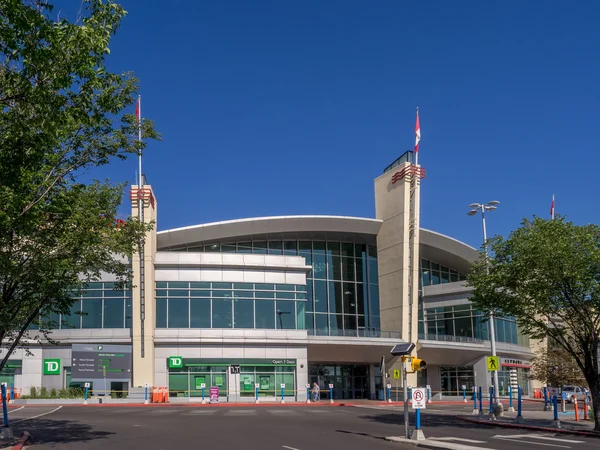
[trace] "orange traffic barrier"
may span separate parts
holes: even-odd
[[[575,396],[573,396],[574,407],[575,421],[579,421],[578,401]]]
[[[152,392],[151,401],[153,403],[157,403],[157,387],[153,386],[152,388]]]
[[[169,401],[169,388],[167,387],[165,387],[165,402],[168,403]]]
[[[161,403],[165,403],[165,397],[166,399],[165,393],[165,389],[166,388],[162,387],[160,389],[160,401]]]

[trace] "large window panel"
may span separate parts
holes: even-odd
[[[342,282],[330,282],[328,283],[329,287],[329,313],[342,313],[343,311]]]
[[[250,300],[237,300],[237,298],[234,302],[234,328],[254,328],[254,301]]]
[[[315,325],[316,335],[329,335],[329,326],[328,315],[324,314],[315,314]]]
[[[156,298],[156,328],[167,328],[167,298]]]
[[[212,328],[233,328],[232,313],[232,299],[212,299]]]
[[[186,298],[168,298],[168,328],[189,328],[189,300]]]
[[[211,303],[210,299],[200,298],[191,298],[190,301],[190,328],[211,328]]]
[[[315,253],[313,256],[313,277],[316,279],[327,279],[327,256],[323,253]]]
[[[355,266],[355,259],[353,258],[342,258],[342,272],[343,280],[346,281],[355,281],[355,272],[354,274]]]
[[[307,280],[307,284],[306,289],[307,287],[306,294],[306,300],[307,298],[306,305],[306,311],[309,312],[313,312],[314,310],[313,292],[312,285],[312,280]]]
[[[365,315],[368,310],[368,298],[363,284],[356,284],[356,294],[358,310],[358,315]]]
[[[82,311],[84,314],[82,317],[82,328],[102,328],[102,299],[100,298],[90,299],[92,298],[88,298],[82,301]]]
[[[357,323],[356,316],[352,315],[344,315],[344,327],[347,332],[349,331],[353,331],[357,329]],[[345,335],[349,335],[348,333]]]
[[[283,246],[284,246],[284,250],[283,251],[284,255],[290,255],[290,256],[299,254],[298,253],[297,245],[297,241],[284,241]]]
[[[70,309],[70,315],[62,315],[62,324],[61,328],[66,329],[81,329],[81,300],[76,300],[72,305]]]
[[[130,297],[126,297],[125,300],[125,327],[127,328],[131,328],[132,326],[132,298]]]
[[[343,283],[343,292],[344,314],[356,314],[357,308],[355,290],[355,283]]]
[[[256,328],[261,329],[275,329],[275,302],[272,300],[258,300],[255,302],[256,324]]]
[[[302,330],[306,329],[306,322],[305,317],[306,319],[305,308],[305,302],[301,301],[297,301],[299,302],[296,302],[296,319],[297,329]]]
[[[329,321],[331,333],[332,336],[338,336],[343,335],[343,316],[341,315],[334,314],[330,314],[329,317]]]
[[[314,308],[315,312],[328,312],[327,305],[327,281],[315,280],[314,283]]]
[[[124,328],[124,298],[104,298],[104,328]]]
[[[276,301],[276,327],[279,329],[295,329],[295,302],[285,301]]]

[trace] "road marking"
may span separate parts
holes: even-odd
[[[183,414],[181,415],[211,415],[215,413],[217,411],[213,409],[202,409],[200,410],[193,410]]]
[[[523,444],[528,444],[545,446],[549,447],[566,448],[571,448],[570,446],[551,444],[544,443],[538,442],[534,442],[526,441],[522,439],[518,439],[506,437],[502,437],[501,440],[506,441],[510,441],[517,442]]]
[[[25,406],[22,406],[16,409],[9,410],[8,413],[9,414],[11,413],[25,408]]]
[[[167,408],[163,409],[158,409],[150,411],[145,412],[145,414],[152,415],[171,414],[182,411],[181,409],[176,409]]]
[[[256,410],[234,409],[235,410],[231,410],[225,413],[226,416],[245,415],[254,415],[256,412]]]
[[[456,450],[481,450],[482,446],[473,446],[456,443],[443,441],[438,441],[431,439],[427,439],[423,442],[429,447],[438,447],[443,449]]]
[[[274,410],[267,410],[269,413],[277,415],[281,415],[296,416],[300,414],[297,411],[281,409],[278,409]]]
[[[283,445],[282,448],[285,448],[291,450],[300,450],[296,448]]]
[[[528,439],[526,438],[532,439],[547,440],[559,442],[576,444],[585,443],[585,441],[565,439],[548,436],[541,435],[535,434],[529,435],[522,435],[504,436],[498,435],[493,438],[501,438],[499,439],[505,438]]]
[[[55,412],[61,409],[62,407],[61,405],[53,410],[45,413],[40,414],[30,417],[18,420],[12,422],[13,424],[22,422],[28,420],[33,419],[47,415]]]
[[[475,444],[481,444],[486,443],[486,441],[482,441],[463,438],[453,437],[432,437],[431,440],[444,441],[454,441],[470,443]]]

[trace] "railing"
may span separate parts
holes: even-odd
[[[427,340],[447,342],[468,343],[482,344],[485,342],[481,339],[465,336],[447,335],[429,334],[425,335],[424,333],[419,333],[419,340]]]
[[[401,339],[401,336],[400,332],[392,331],[385,331],[370,329],[346,330],[315,329],[308,329],[308,335],[315,336],[323,336],[346,337],[358,337],[381,338]]]

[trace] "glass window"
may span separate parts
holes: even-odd
[[[275,285],[273,284],[272,284],[259,283],[255,284],[256,289],[266,290],[271,291],[275,290]]]
[[[73,328],[77,329],[81,328],[81,300],[76,300],[72,305],[70,309],[70,315],[62,315],[62,327],[60,328],[67,329],[73,329]]]
[[[233,296],[231,290],[213,290],[212,292],[212,296],[216,298],[230,298]]]
[[[168,291],[166,290],[156,290],[156,297],[167,297],[168,295]]]
[[[236,253],[237,249],[236,250],[236,245],[235,243],[231,243],[225,244],[224,242],[221,247],[221,252],[224,253]]]
[[[237,251],[238,253],[247,254],[252,253],[252,242],[238,242],[237,245]]]
[[[102,298],[96,299],[86,299],[82,301],[82,310],[84,314],[82,317],[82,328],[102,328]]]
[[[331,314],[329,316],[329,321],[331,333],[332,336],[339,336],[344,334],[339,330],[343,330],[343,315]]]
[[[327,312],[327,281],[315,280],[314,283],[314,299],[315,309],[314,307],[315,312]]]
[[[104,328],[124,328],[124,299],[120,298],[104,298]]]
[[[367,277],[366,269],[367,269],[366,263],[366,259],[355,258],[356,281],[365,283],[368,282]]]
[[[219,253],[220,251],[220,244],[218,243],[214,244],[206,244],[204,250],[206,252],[214,252]]]
[[[345,330],[350,331],[355,330],[357,329],[357,325],[356,316],[352,315],[344,315],[344,326]]]
[[[181,298],[168,298],[168,328],[189,328],[189,300]]]
[[[276,298],[279,299],[295,299],[295,293],[293,292],[276,292]]]
[[[355,256],[357,259],[360,258],[365,258],[367,255],[367,246],[364,244],[355,244]]]
[[[340,243],[335,241],[330,241],[328,242],[327,243],[327,253],[330,255],[340,255]]]
[[[327,256],[323,253],[315,253],[313,257],[313,278],[323,279],[327,279]]]
[[[164,298],[156,298],[156,328],[166,328],[167,322],[167,300]]]
[[[210,312],[211,303],[210,299],[200,299],[192,298],[190,301],[190,328],[211,328],[211,310]]]
[[[354,257],[354,244],[350,243],[341,243],[341,246],[342,256],[349,257]]]
[[[378,270],[377,259],[372,258],[368,258],[368,271],[369,283],[376,284],[378,284]]]
[[[306,293],[307,293],[306,297],[307,299],[306,304],[306,308],[307,312],[311,312],[314,311],[313,295],[312,288],[312,280],[307,280],[307,287],[306,285],[307,290]]]
[[[236,290],[253,290],[254,288],[254,287],[253,283],[234,283],[233,288]]]
[[[257,241],[253,242],[253,253],[258,254],[266,254],[267,252],[267,242],[263,241]]]
[[[443,272],[442,270],[440,280],[441,278],[441,284],[444,284],[449,283],[450,279],[449,278],[449,273],[447,272]]]
[[[278,301],[276,303],[276,310],[277,318],[276,325],[277,329],[295,329],[295,313],[294,302]]]
[[[254,297],[254,292],[252,291],[234,291],[234,297],[238,298],[242,298],[251,299]]]
[[[305,313],[306,318],[305,316],[306,329],[309,330],[309,335],[313,334],[314,332],[314,313],[307,313],[309,312]]]
[[[190,287],[191,289],[195,289],[210,290],[211,286],[212,285],[208,282],[190,282]],[[196,294],[191,294],[194,295],[198,295]]]
[[[440,275],[439,271],[432,271],[432,285],[436,285],[440,284]]]
[[[326,243],[323,241],[313,241],[313,253],[316,254],[325,254],[326,250]]]
[[[366,293],[363,287],[363,284],[356,284],[356,298],[357,302],[358,310],[357,309],[359,315],[364,315],[368,309],[368,299],[366,295]]]
[[[459,281],[459,278],[457,273],[455,272],[450,272],[450,282],[455,282]]]
[[[234,300],[234,328],[254,328],[254,302],[251,300]]]
[[[132,326],[132,298],[130,297],[126,297],[125,300],[126,305],[125,312],[125,327],[127,328],[131,328]]]
[[[232,300],[228,299],[212,299],[212,328],[232,328],[233,325],[232,320]]]
[[[355,275],[354,270],[355,270],[354,266],[355,260],[354,258],[342,258],[342,264],[343,280],[346,281],[355,281]]]
[[[212,284],[212,288],[215,289],[222,289],[231,290],[232,288],[232,283],[222,282],[213,282]]]
[[[342,266],[341,257],[337,256],[331,256],[330,258],[329,277],[330,279],[337,280],[341,280],[342,278]]]
[[[189,297],[189,290],[186,289],[186,290],[181,289],[177,290],[169,289],[168,294],[169,297]]]
[[[431,282],[430,270],[423,270],[422,273],[422,285],[425,286],[430,286]]]
[[[169,289],[187,289],[189,288],[189,284],[188,282],[174,281],[170,281],[168,285]]]
[[[342,283],[341,282],[329,282],[329,313],[343,313]]]
[[[506,342],[506,339],[504,325],[505,321],[500,319],[495,319],[496,334],[496,338],[498,342]]]
[[[295,290],[295,285],[283,284],[277,284],[276,286],[276,290],[279,291],[283,291],[294,292]]]
[[[267,298],[267,299],[271,298],[275,298],[275,292],[269,291],[256,291],[255,294],[255,298],[259,299],[260,298]]]
[[[352,283],[343,283],[343,304],[344,310],[343,310],[345,314],[356,314],[356,310],[355,285]]]
[[[259,300],[255,302],[256,328],[263,329],[275,329],[275,302],[272,300]]]
[[[297,329],[302,330],[306,329],[306,325],[305,318],[306,317],[305,310],[305,302],[296,302],[296,317]]]
[[[297,247],[297,241],[284,241],[283,245],[284,247],[283,253],[286,255],[296,255],[298,254]]]
[[[373,258],[377,258],[377,247],[375,246],[370,246],[372,245],[368,246],[368,256]]]
[[[315,334],[318,335],[329,335],[328,315],[324,314],[315,314]]]
[[[369,286],[370,308],[369,314],[379,316],[380,314],[380,309],[379,294],[378,285],[370,284]]]
[[[268,244],[268,253],[270,254],[279,255],[283,254],[283,245],[282,241],[269,241]]]
[[[439,271],[440,269],[440,268],[439,264],[435,263],[432,262],[431,265],[432,270],[434,270]]]
[[[167,282],[156,282],[156,289],[161,289],[159,288],[166,289],[167,287]]]

